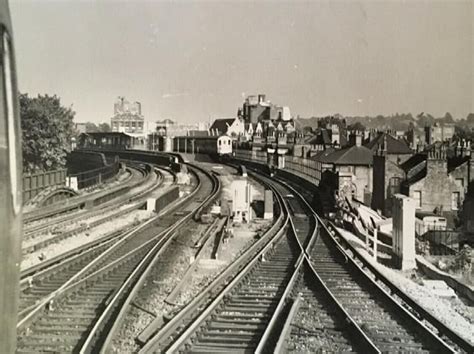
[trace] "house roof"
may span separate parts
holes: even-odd
[[[447,163],[448,173],[452,172],[453,171],[462,165],[470,160],[470,157],[468,156],[454,156],[450,158],[448,158]]]
[[[222,134],[227,132],[228,127],[232,125],[237,118],[226,118],[222,119],[216,119],[213,123],[210,128],[210,130],[216,130],[220,133]]]
[[[359,146],[353,145],[353,146],[339,150],[334,151],[326,156],[321,156],[319,160],[325,163],[331,163],[337,165],[372,165],[373,159],[373,152],[369,149],[363,146]]]
[[[322,162],[321,159],[324,158],[330,154],[336,151],[336,149],[331,147],[328,148],[324,150],[319,151],[309,159],[320,161]]]
[[[332,143],[330,135],[328,130],[326,129],[320,129],[317,133],[317,134],[311,137],[308,141],[309,144],[318,145],[332,145]]]
[[[117,132],[87,132],[79,134],[85,136],[90,136],[94,138],[111,137],[120,137],[118,136],[127,137],[131,137],[132,135],[131,133]]]
[[[188,136],[199,137],[205,137],[210,136],[209,131],[205,130],[189,130],[188,132]]]
[[[364,145],[366,147],[370,149],[375,152],[376,151],[386,142],[385,150],[387,154],[412,154],[412,152],[408,145],[402,140],[397,139],[391,135],[383,132],[379,132],[376,137]]]
[[[427,159],[427,155],[424,153],[418,153],[412,156],[400,165],[400,166],[406,173],[413,168],[421,163],[422,163]]]

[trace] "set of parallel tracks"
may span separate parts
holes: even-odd
[[[86,245],[62,254],[47,262],[41,263],[22,272],[21,275],[22,280],[20,290],[19,313],[20,319],[24,317],[34,305],[47,296],[58,289],[72,277],[103,252],[121,239],[128,231],[118,230],[87,244]],[[119,215],[121,215],[126,211],[130,212],[128,207],[127,209],[120,211]],[[134,201],[140,197],[142,193],[133,197]],[[161,184],[160,183],[152,189],[158,188]],[[119,217],[115,213],[113,217]],[[137,207],[133,205],[133,210]]]
[[[265,178],[266,183],[284,200],[290,221],[289,225],[272,251],[267,253],[264,262],[260,261],[250,268],[244,270],[235,284],[230,284],[218,303],[205,310],[167,347],[160,346],[159,342],[150,341],[140,353],[161,351],[195,353],[222,352],[270,352],[278,350],[299,352],[305,348],[310,351],[399,352],[455,352],[452,348],[380,288],[365,272],[353,265],[303,198],[290,186]],[[293,309],[291,304],[298,297],[298,308]],[[312,347],[306,344],[314,342]],[[300,280],[292,282],[295,277]]]
[[[53,287],[61,285],[54,296],[54,300],[43,303],[37,309],[32,311],[19,325],[17,352],[36,352],[41,351],[64,352],[78,352],[88,334],[110,299],[150,251],[160,245],[164,237],[169,237],[166,231],[174,227],[187,215],[195,211],[195,203],[189,199],[184,207],[185,213],[170,212],[131,237],[125,238],[112,248],[104,253],[76,275],[71,284],[61,284],[63,279],[51,279],[45,282]],[[206,199],[214,188],[215,180],[200,171],[195,170],[198,179],[201,183],[195,197],[199,199]],[[76,264],[69,270],[63,271],[72,273],[80,266]],[[62,269],[54,274],[62,274]],[[177,207],[171,210],[177,211]]]
[[[214,352],[317,352],[381,352],[446,353],[462,350],[450,341],[449,345],[384,290],[345,253],[340,245],[298,192],[286,183],[268,178],[260,178],[275,194],[287,217],[284,228],[250,262],[247,258],[241,272],[228,284],[211,304],[200,309],[200,315],[180,314],[189,321],[163,343],[152,339],[143,348],[140,353],[161,351],[205,353]],[[59,352],[100,351],[101,336],[105,336],[119,309],[110,309],[111,305],[122,306],[123,302],[117,301],[117,290],[136,271],[141,260],[146,260],[155,242],[150,242],[151,236],[145,232],[132,238],[78,278],[74,290],[53,303],[28,326],[23,327],[18,339],[18,352],[54,351]],[[183,216],[181,212],[161,219],[160,226],[162,233]],[[214,188],[208,186],[200,189],[198,200],[204,201]],[[188,210],[201,212],[200,204],[195,201],[188,205]],[[99,316],[105,309],[111,310],[110,317]],[[93,326],[95,321],[99,321],[101,326]],[[74,264],[72,273],[80,266]]]
[[[158,182],[132,196],[120,197],[114,201],[112,206],[110,202],[103,206],[96,208],[92,211],[84,211],[76,213],[70,213],[58,219],[53,219],[27,230],[23,241],[36,238],[40,235],[60,229],[72,223],[77,223],[91,217],[95,217],[99,214],[103,214],[112,213],[92,222],[86,223],[83,225],[79,225],[68,231],[60,232],[56,235],[22,248],[23,254],[33,252],[52,244],[60,241],[93,227],[117,217],[124,215],[137,208],[139,204],[135,204],[130,207],[120,211],[114,212],[116,208],[116,203],[126,202],[130,202],[138,200],[151,191],[159,187],[163,181],[161,174],[158,177]],[[147,173],[143,168],[142,172],[146,177]],[[137,165],[136,170],[140,169]]]

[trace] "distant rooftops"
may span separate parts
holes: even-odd
[[[396,138],[389,134],[382,132],[378,132],[376,137],[364,145],[366,147],[374,152],[378,150],[384,150],[388,154],[411,154],[413,153],[405,141]]]
[[[321,162],[325,163],[329,163],[337,165],[359,165],[368,166],[372,165],[373,161],[373,152],[369,149],[363,146],[352,145],[353,146],[339,150],[335,150],[335,151],[327,155],[322,154],[318,159]]]

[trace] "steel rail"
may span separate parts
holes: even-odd
[[[407,309],[399,303],[384,289],[373,279],[355,262],[353,258],[348,256],[341,244],[336,240],[326,225],[316,213],[314,213],[320,224],[327,233],[338,251],[344,256],[348,264],[350,264],[360,277],[369,284],[375,287],[378,293],[387,304],[393,308],[397,309],[397,313],[401,314],[406,320],[422,332],[425,337],[433,341],[433,344],[444,352],[454,352],[454,349],[449,346],[446,342],[430,329],[420,320],[414,316],[412,312]],[[279,177],[280,182],[284,184],[291,189],[296,190]],[[379,280],[380,275],[378,271],[374,273]],[[362,262],[365,265],[369,263],[364,259]],[[311,258],[307,252],[307,256],[310,260]],[[312,209],[310,205],[305,201],[306,204]],[[314,267],[312,262],[310,266]]]
[[[141,181],[137,181],[135,182],[131,182],[125,186],[123,185],[112,188],[110,191],[100,191],[91,193],[87,195],[82,195],[68,199],[65,203],[63,203],[59,206],[54,204],[45,208],[41,210],[34,210],[27,214],[24,221],[25,223],[29,223],[37,220],[43,218],[51,217],[55,215],[60,215],[72,210],[78,209],[82,209],[87,201],[94,199],[99,199],[109,194],[117,194],[122,191],[132,188],[137,185],[143,182]],[[143,176],[146,178],[146,175]]]
[[[158,259],[172,241],[173,237],[166,238],[166,242],[162,245],[157,244],[149,251],[142,261],[124,283],[112,299],[95,324],[81,348],[80,353],[85,353],[94,351],[95,341],[101,336],[104,329],[111,320],[112,313],[116,308],[120,306],[119,302],[122,302],[119,312],[115,318],[112,327],[108,332],[104,342],[102,343],[101,354],[107,351],[131,303],[145,281],[147,276],[155,265]],[[212,192],[200,205],[204,207],[208,206],[218,195],[221,189],[220,180],[205,170],[193,165],[193,167],[199,170],[209,177],[213,185]],[[167,232],[168,237],[179,228],[184,227],[186,222],[196,213],[203,210],[202,207],[186,215]],[[132,287],[128,295],[126,293],[130,287]],[[127,297],[122,301],[124,296]]]
[[[58,280],[65,283],[69,278],[70,269],[75,269],[74,272],[78,272],[81,268],[91,261],[91,258],[96,257],[108,247],[119,241],[128,231],[118,230],[105,235],[93,241],[64,253],[46,262],[43,262],[22,272],[22,279],[20,283],[21,290],[19,318],[20,320],[33,310],[38,302],[48,294],[59,288]],[[59,274],[59,279],[54,278],[50,278],[56,274]],[[32,291],[36,294],[35,298],[28,293]]]
[[[225,296],[238,282],[265,254],[271,250],[285,232],[288,222],[288,217],[284,212],[282,205],[283,201],[278,197],[276,198],[279,208],[279,216],[277,220],[269,230],[255,243],[240,256],[238,260],[234,262],[228,267],[216,278],[198,295],[179,312],[162,328],[155,335],[156,329],[150,326],[138,337],[138,341],[144,344],[139,353],[149,353],[158,350],[164,340],[168,340],[171,335],[173,335],[186,319],[195,317],[194,313],[203,306],[203,302],[214,291],[233,275],[233,280],[222,288],[216,297],[206,306],[205,310],[198,315],[181,335],[183,341],[191,335],[217,306]],[[173,351],[173,347],[168,349],[168,353]],[[237,276],[233,274],[237,271]]]
[[[411,309],[408,311],[410,314],[415,313],[415,317],[418,321],[425,320],[438,330],[440,334],[444,335],[468,353],[474,353],[474,344],[464,338],[458,333],[442,322],[431,313],[419,304],[417,301],[397,287],[394,283],[377,270],[371,263],[366,261],[359,251],[348,242],[340,234],[335,225],[330,221],[327,223],[331,226],[335,233],[339,234],[340,238],[344,244],[363,265],[367,269],[374,274],[376,280],[379,281],[389,289],[391,293],[396,295]]]
[[[102,191],[98,193],[79,196],[80,201],[72,201],[85,207],[89,203],[94,203],[95,200],[101,200],[101,198],[113,199],[113,202],[109,201],[100,204],[93,210],[86,210],[82,209],[75,213],[69,213],[59,218],[55,218],[47,222],[36,226],[27,232],[27,239],[32,239],[36,238],[35,234],[42,234],[54,228],[66,225],[73,222],[77,222],[79,218],[82,219],[92,216],[99,212],[104,214],[114,209],[117,202],[121,202],[138,200],[144,195],[156,188],[161,184],[162,178],[161,173],[158,173],[156,178],[159,183],[155,183],[155,178],[156,174],[150,173],[145,169],[143,171],[145,178],[127,185],[121,185],[110,190]],[[23,253],[31,252],[55,242],[55,237],[31,245],[22,249]],[[68,237],[67,234],[72,235],[77,232],[82,232],[81,227],[66,232],[56,236],[57,240]],[[138,188],[141,184],[145,189],[131,195],[131,191]],[[121,196],[116,194],[125,191]],[[150,172],[155,170],[150,167]],[[153,183],[150,187],[147,185]]]
[[[57,266],[63,261],[70,262],[72,256],[74,259],[77,254],[83,256],[87,252],[92,249],[96,246],[108,241],[113,238],[118,239],[127,232],[122,230],[118,230],[111,233],[107,234],[102,237],[66,252],[47,260],[40,263],[36,265],[23,270],[20,277],[21,279],[20,285],[23,286],[27,285],[28,282],[35,280],[36,276],[48,271],[48,269],[53,268]],[[140,204],[135,204],[135,208],[140,205],[143,203],[138,203]],[[114,215],[115,218],[118,215]]]
[[[25,236],[27,236],[34,233],[39,232],[51,226],[47,222],[45,226],[43,223],[34,226],[28,225],[34,222],[33,220],[31,221],[25,221],[24,227],[25,233],[24,231]],[[70,220],[71,216],[67,213],[66,216],[58,216],[58,217],[54,219],[55,224],[66,222]],[[122,183],[130,183],[130,182],[133,178],[133,172],[134,168],[128,167],[125,169],[129,172],[129,176],[123,181],[120,182]],[[99,192],[94,192],[97,193]]]
[[[167,210],[163,210],[163,212],[145,222],[134,229],[128,232],[116,243],[112,247],[108,249],[82,269],[81,271],[77,273],[55,291],[42,300],[34,309],[18,322],[17,326],[17,330],[20,330],[26,327],[41,311],[45,309],[48,304],[57,297],[61,295],[65,289],[77,281],[110,255],[111,255],[121,246],[125,244],[137,234],[161,217],[161,215],[165,214]],[[192,197],[199,189],[201,184],[198,180],[198,184],[192,193],[176,203],[176,205],[170,205],[168,210],[174,210]]]
[[[286,229],[289,223],[291,223],[291,218],[289,215],[289,210],[283,196],[271,185],[264,183],[270,187],[277,197],[281,210],[282,215],[285,215],[285,222],[276,235],[272,238],[270,243],[250,260],[246,265],[205,309],[195,321],[184,331],[166,351],[168,353],[172,353],[178,351],[178,348],[182,346],[205,320],[217,307],[222,302],[223,298],[233,290],[249,273],[257,264],[257,263],[268,250],[270,246],[272,247],[277,244],[282,236],[287,234]],[[148,344],[139,352],[149,352],[151,349]],[[263,180],[254,175],[253,176],[258,179]]]
[[[314,221],[314,228],[305,248],[297,237],[298,233],[293,221],[293,217],[290,216],[290,224],[294,235],[298,242],[301,251],[301,255],[296,264],[294,272],[276,309],[266,329],[257,346],[256,353],[262,353],[271,351],[271,337],[280,321],[281,313],[284,307],[290,300],[290,293],[295,290],[295,285],[297,277],[299,276],[304,264],[307,264],[311,270],[313,275],[321,285],[326,294],[335,306],[337,311],[341,313],[353,335],[358,346],[366,352],[371,353],[379,353],[372,341],[368,338],[355,321],[345,310],[321,280],[310,263],[307,254],[312,247],[318,235],[318,231],[319,225],[317,216],[301,194],[293,188],[287,185],[284,185],[286,189],[292,192],[304,206]],[[297,310],[293,307],[285,321],[284,326],[274,349],[277,353],[281,352],[283,343],[288,332],[291,321],[291,316],[296,315]],[[274,181],[266,183],[276,183]]]
[[[315,228],[314,233],[305,249],[302,249],[304,256],[304,261],[310,269],[313,276],[316,281],[320,285],[329,301],[334,304],[337,311],[346,322],[348,327],[348,331],[356,344],[365,352],[372,353],[380,353],[376,346],[364,332],[356,322],[354,318],[350,315],[322,280],[312,265],[308,255],[315,242],[318,235],[320,221],[314,211],[303,196],[295,189],[288,184],[284,184],[286,188],[292,191],[306,207],[311,214],[315,221]],[[286,336],[288,333],[288,328],[284,328],[278,340],[275,352],[280,352]],[[297,311],[293,308],[285,322],[288,327],[292,316],[296,315]],[[300,298],[298,294],[298,300]]]

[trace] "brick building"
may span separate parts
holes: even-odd
[[[144,134],[144,118],[141,111],[141,103],[137,102],[131,103],[123,97],[118,97],[117,101],[114,104],[114,115],[111,119],[111,124],[112,132],[120,132],[140,134]]]
[[[404,140],[398,139],[387,133],[379,133],[369,142],[364,145],[374,153],[373,164],[373,181],[372,200],[371,207],[376,210],[380,210],[385,216],[390,216],[392,209],[392,197],[396,194],[400,193],[400,184],[405,178],[405,172],[400,165],[408,160],[413,154],[412,150],[408,146]]]
[[[405,179],[401,184],[401,191],[402,193],[415,199],[417,203],[417,210],[425,212],[430,212],[445,216],[454,216],[461,208],[467,191],[467,187],[474,178],[474,156],[469,145],[467,145],[460,150],[456,149],[449,158],[446,145],[436,145],[430,151],[414,155],[401,165],[405,172]]]
[[[471,182],[468,188],[468,192],[465,197],[463,205],[463,211],[462,215],[463,223],[463,231],[467,239],[474,243],[474,182]]]
[[[444,124],[436,123],[433,125],[425,127],[425,140],[426,144],[430,145],[436,142],[440,142],[449,141],[454,137],[455,130],[454,124]]]
[[[239,118],[227,118],[223,119],[215,119],[209,130],[210,135],[221,135],[226,134],[230,136],[235,137],[243,136],[245,133],[245,125],[243,121]]]
[[[338,189],[340,195],[350,198],[354,197],[359,200],[369,205],[371,204],[372,182],[372,178],[373,152],[368,148],[362,145],[362,133],[358,132],[354,132],[350,137],[349,142],[349,146],[343,149],[335,150],[329,154],[321,153],[313,157],[322,165],[322,172],[329,171],[337,173],[338,179]]]
[[[291,119],[291,115],[289,107],[285,106],[278,106],[266,100],[266,94],[260,94],[258,95],[252,95],[247,97],[244,102],[241,110],[239,110],[239,115],[241,115],[245,123],[257,123],[261,121],[280,120],[286,121]]]

